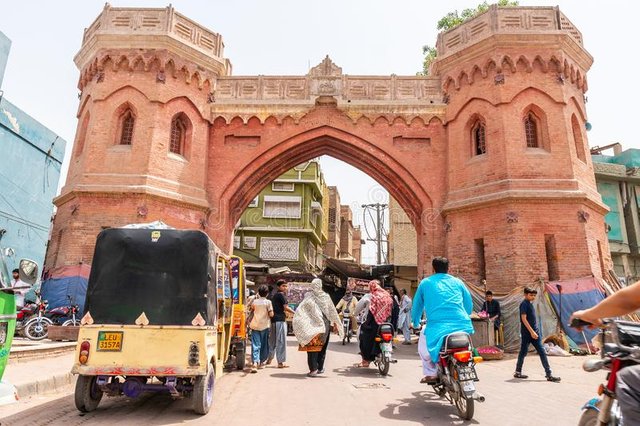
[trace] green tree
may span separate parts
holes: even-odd
[[[473,8],[464,9],[460,14],[457,10],[448,13],[439,20],[437,24],[437,30],[442,31],[447,31],[458,26],[464,22],[473,18],[489,9],[490,5],[486,0]],[[428,75],[430,66],[437,56],[437,52],[436,48],[425,44],[422,49],[424,57],[423,66],[423,70],[417,74],[420,75]],[[497,5],[499,7],[510,7],[519,5],[519,1],[515,0],[498,0]]]

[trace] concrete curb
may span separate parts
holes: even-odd
[[[8,364],[19,363],[36,359],[48,358],[66,354],[74,351],[76,347],[76,342],[70,342],[66,343],[60,343],[50,344],[43,346],[12,347],[9,357]]]
[[[76,378],[72,373],[64,373],[41,379],[36,381],[25,383],[15,385],[16,390],[19,398],[25,398],[38,395],[42,395],[55,392],[60,391],[69,386],[75,384]]]

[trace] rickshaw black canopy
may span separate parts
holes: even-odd
[[[88,286],[84,312],[89,312],[96,324],[134,324],[136,319],[144,312],[151,325],[190,325],[199,312],[207,323],[211,324],[215,317],[216,301],[215,272],[215,246],[204,232],[186,230],[113,228],[102,231],[98,236]]]

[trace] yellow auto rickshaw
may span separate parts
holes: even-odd
[[[228,358],[233,326],[234,302],[232,298],[230,260],[203,232],[190,230],[113,228],[102,231],[98,236],[87,291],[86,302],[72,372],[78,375],[75,391],[75,405],[81,412],[89,412],[97,407],[104,393],[134,398],[145,392],[164,392],[175,398],[192,397],[194,412],[205,415],[212,405],[215,379],[222,374],[224,363]]]

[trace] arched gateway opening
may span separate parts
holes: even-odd
[[[228,125],[221,120],[215,122],[212,131],[215,138],[224,139],[230,134],[237,135],[239,130],[273,135],[275,143],[268,143],[268,147],[246,162],[239,159],[238,164],[229,170],[230,175],[220,194],[220,210],[212,209],[208,218],[208,228],[218,240],[230,244],[233,228],[247,206],[264,187],[288,170],[312,158],[327,155],[342,161],[364,172],[383,186],[405,211],[416,229],[418,237],[418,265],[431,256],[436,248],[436,229],[439,214],[434,213],[433,202],[419,178],[419,172],[427,166],[418,159],[408,168],[402,162],[401,152],[395,153],[367,139],[376,138],[375,133],[382,133],[383,127],[390,128],[386,123],[375,126],[369,123],[356,125],[333,106],[320,106],[297,124],[289,124],[300,132],[279,141],[280,133],[288,134],[288,124],[269,123],[249,125],[233,121]],[[319,119],[330,124],[314,127]],[[211,167],[220,161],[210,157]],[[398,124],[395,131],[408,126]],[[367,189],[363,188],[363,199]],[[426,126],[421,126],[423,133]]]
[[[600,278],[612,267],[603,217],[607,210],[597,192],[591,159],[576,151],[575,129],[585,125],[586,74],[593,60],[583,48],[581,35],[557,8],[495,8],[439,36],[437,57],[428,76],[349,76],[328,58],[301,76],[231,76],[231,62],[224,57],[222,37],[169,8],[112,8],[108,3],[96,21],[84,33],[82,48],[74,59],[80,71],[79,141],[83,147],[74,151],[66,184],[55,203],[58,207],[46,261],[46,268],[91,262],[95,238],[100,229],[160,219],[175,227],[204,229],[219,246],[231,250],[233,228],[245,207],[261,189],[280,174],[306,160],[326,153],[363,171],[384,186],[406,212],[417,231],[419,275],[430,272],[430,256],[447,255],[456,274],[473,283],[485,278],[497,292],[543,280],[561,280],[592,276]],[[131,111],[135,122],[126,143],[122,143],[121,117],[123,104]],[[520,13],[522,24],[502,26],[509,13]],[[525,25],[533,19],[549,24],[533,31]],[[513,43],[514,37],[526,37],[527,44]],[[138,31],[137,23],[145,21],[144,31]],[[577,72],[582,78],[565,78]]]

